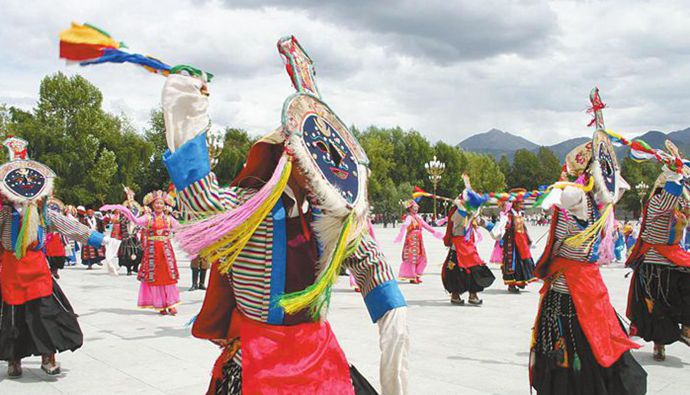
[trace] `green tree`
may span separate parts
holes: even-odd
[[[635,187],[643,181],[651,190],[656,179],[661,171],[661,165],[651,161],[638,163],[625,156],[621,163],[621,171],[626,181],[631,185],[631,189],[624,194],[618,204],[621,209],[632,212],[633,216],[637,218],[640,214],[641,203],[640,198],[640,192]],[[649,188],[644,195],[642,199],[646,200],[650,193]]]
[[[539,162],[539,170],[537,178],[537,186],[544,185],[550,185],[558,180],[561,172],[561,164],[558,158],[549,148],[541,146],[537,153],[537,158]]]
[[[501,171],[499,166],[490,155],[469,152],[465,152],[468,162],[467,172],[470,177],[473,189],[480,192],[492,192],[505,190],[505,176]]]
[[[247,157],[250,148],[254,141],[243,129],[227,128],[225,130],[223,149],[217,164],[214,170],[221,184],[229,184],[237,175],[243,167]]]
[[[536,155],[527,149],[521,149],[516,151],[508,179],[510,188],[515,188],[519,187],[529,189],[527,190],[535,189],[539,184],[540,164]]]

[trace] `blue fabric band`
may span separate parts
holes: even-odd
[[[667,181],[665,184],[664,189],[665,191],[674,196],[680,196],[682,192],[683,187],[682,184],[671,181]]]
[[[363,298],[373,323],[377,322],[385,313],[395,308],[406,306],[406,301],[399,288],[396,280],[390,280],[379,285],[373,289]]]
[[[104,235],[103,234],[99,232],[93,231],[89,236],[88,243],[87,243],[89,246],[96,247],[96,248],[101,247],[104,239]]]
[[[206,131],[183,144],[175,153],[171,153],[168,149],[163,156],[163,161],[167,168],[171,179],[177,190],[181,191],[195,182],[207,176],[211,170],[206,139]]]
[[[273,219],[272,263],[271,272],[270,295],[270,303],[267,321],[269,324],[282,325],[284,318],[284,309],[277,304],[277,298],[285,292],[286,272],[287,241],[286,228],[286,212],[281,199],[278,199],[277,204],[273,207],[271,215]]]

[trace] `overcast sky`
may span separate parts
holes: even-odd
[[[418,130],[433,142],[440,140],[454,144],[473,134],[496,128],[523,136],[539,144],[552,144],[567,138],[588,135],[588,92],[596,84],[609,108],[605,112],[606,127],[633,136],[651,129],[669,131],[690,127],[690,7],[687,1],[448,1],[371,1],[355,0],[332,2],[323,0],[261,1],[26,1],[0,0],[0,102],[29,109],[36,101],[41,77],[59,71],[82,74],[102,91],[106,110],[125,114],[138,125],[145,126],[150,110],[159,104],[163,78],[131,65],[68,66],[58,59],[58,34],[72,21],[93,23],[128,45],[131,51],[154,55],[170,64],[189,63],[212,72],[216,75],[211,85],[211,115],[216,127],[241,127],[258,136],[279,125],[282,101],[293,91],[274,44],[282,35],[295,34],[314,60],[323,97],[346,123],[363,128],[370,125]]]

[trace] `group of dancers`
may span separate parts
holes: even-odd
[[[405,203],[406,215],[399,234],[394,241],[399,243],[404,239],[401,264],[398,278],[419,285],[427,263],[427,257],[421,231],[426,230],[437,238],[442,240],[449,251],[443,263],[442,282],[445,289],[451,295],[450,303],[460,305],[466,304],[461,295],[469,293],[468,301],[469,305],[480,306],[483,302],[477,294],[493,284],[495,278],[483,259],[479,256],[476,246],[479,237],[478,228],[484,226],[496,241],[490,262],[501,264],[503,281],[510,293],[518,293],[529,283],[537,280],[534,274],[535,267],[530,248],[532,244],[525,222],[523,207],[524,198],[520,194],[512,201],[501,200],[497,202],[500,212],[500,219],[496,222],[488,222],[479,216],[482,206],[488,203],[489,199],[473,191],[468,174],[463,174],[465,189],[455,200],[445,221],[446,231],[442,234],[428,224],[418,213],[419,205],[412,199]],[[519,192],[523,190],[517,189],[512,192]]]
[[[178,207],[186,220],[182,225],[165,212],[171,196],[159,190],[143,201],[152,211],[139,216],[123,205],[103,206],[143,229],[143,255],[138,274],[141,284],[138,304],[155,307],[165,314],[173,314],[180,295],[174,285],[180,277],[170,242],[173,230],[180,247],[193,258],[211,263],[208,291],[192,328],[193,336],[213,342],[221,348],[207,393],[212,394],[269,393],[372,394],[377,392],[346,358],[327,320],[331,291],[343,266],[348,269],[359,288],[371,320],[379,327],[380,381],[383,394],[407,394],[409,336],[406,302],[391,268],[380,249],[369,220],[367,191],[368,157],[344,123],[323,100],[317,87],[312,61],[292,35],[279,40],[278,49],[296,92],[285,99],[279,127],[252,145],[245,166],[228,187],[220,186],[212,169],[207,136],[211,124],[208,114],[210,74],[191,66],[170,66],[155,59],[122,52],[117,41],[92,26],[75,24],[61,35],[61,56],[85,65],[110,61],[139,63],[166,76],[161,98],[168,149],[163,160],[174,185]],[[568,154],[561,178],[541,205],[553,211],[546,249],[535,267],[519,199],[505,203],[502,222],[494,233],[501,239],[503,280],[513,293],[537,278],[543,281],[539,310],[533,329],[529,365],[531,386],[540,394],[645,394],[647,374],[628,351],[639,347],[629,336],[612,307],[597,264],[611,258],[613,208],[627,188],[604,126],[597,92],[592,97],[596,123],[594,138]],[[42,164],[28,160],[23,139],[7,140],[12,159],[0,167],[2,252],[0,330],[0,359],[8,360],[10,377],[21,375],[21,359],[30,355],[42,355],[42,369],[51,375],[59,371],[54,353],[79,348],[84,341],[73,310],[50,272],[43,249],[46,233],[54,232],[94,248],[118,246],[113,238],[47,207],[55,174]],[[686,179],[690,172],[676,151],[653,189],[644,209],[643,228],[627,264],[634,269],[628,313],[636,334],[659,345],[654,352],[661,360],[665,343],[690,341],[690,256],[677,246],[678,229],[687,223],[688,201]],[[468,304],[481,305],[478,294],[495,280],[474,247],[479,210],[488,200],[472,189],[469,177],[464,177],[465,189],[454,201],[443,235],[423,223],[410,203],[404,234],[406,249],[400,275],[418,284],[427,258],[420,237],[424,228],[450,247],[443,269],[443,283],[454,303],[463,304],[462,294],[469,292]]]

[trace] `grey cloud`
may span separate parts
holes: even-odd
[[[382,44],[392,47],[399,54],[410,56],[421,54],[440,64],[446,64],[461,61],[481,59],[503,54],[512,53],[530,57],[538,55],[554,43],[558,30],[555,14],[544,1],[511,2],[488,0],[480,3],[453,1],[378,1],[374,2],[361,0],[347,1],[324,1],[306,0],[289,2],[277,0],[258,2],[242,0],[225,2],[228,7],[246,8],[267,7],[305,11],[314,20],[343,27],[356,32],[366,32],[377,35]]]

